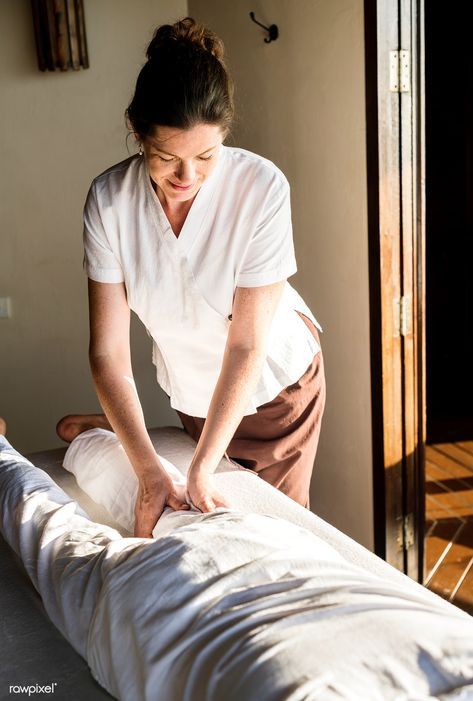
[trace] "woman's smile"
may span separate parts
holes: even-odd
[[[172,186],[178,190],[182,191],[186,191],[191,189],[194,187],[194,183],[193,183],[189,185],[180,185],[169,180],[168,181]]]

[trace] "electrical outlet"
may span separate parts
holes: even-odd
[[[8,297],[0,297],[0,318],[10,318],[11,316],[11,299]]]

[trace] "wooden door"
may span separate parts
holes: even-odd
[[[376,552],[400,570],[421,581],[423,572],[424,488],[425,399],[424,262],[423,91],[422,0],[379,0],[365,3],[369,212],[370,279],[373,426],[375,537]]]

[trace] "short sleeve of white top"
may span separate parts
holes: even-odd
[[[289,185],[283,173],[271,162],[246,150],[221,146],[216,167],[197,193],[180,234],[176,238],[151,184],[144,157],[134,156],[110,168],[94,180],[89,191],[84,211],[84,266],[89,278],[102,283],[125,282],[129,305],[137,313],[153,339],[153,361],[156,366],[158,382],[169,395],[173,407],[193,416],[205,417],[220,370],[231,317],[235,288],[267,285],[287,279],[297,271],[292,234]],[[258,406],[272,400],[285,387],[298,380],[320,348],[296,310],[304,313],[320,328],[311,311],[287,281],[270,331],[265,362],[259,384],[244,415],[254,413]]]

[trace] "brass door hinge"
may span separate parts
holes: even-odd
[[[410,52],[405,50],[398,50],[394,51],[390,51],[390,56],[389,67],[390,72],[389,79],[390,91],[397,93],[409,92],[410,88]]]
[[[400,298],[395,298],[393,301],[393,333],[394,337],[403,336],[409,336],[412,332],[412,295],[405,295]]]
[[[415,541],[414,514],[412,513],[398,520],[397,527],[397,537],[396,539],[398,551],[407,550],[414,546]]]

